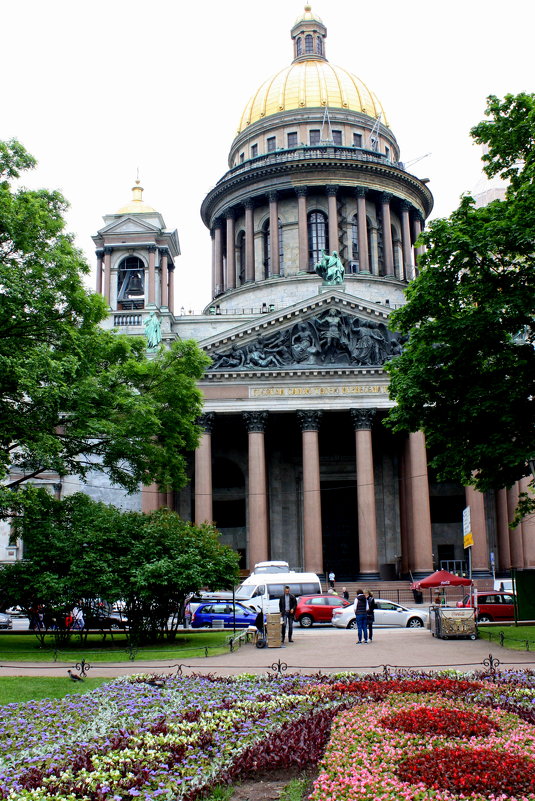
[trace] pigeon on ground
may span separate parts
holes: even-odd
[[[75,682],[83,681],[83,678],[79,675],[77,673],[73,673],[70,669],[67,670],[68,674],[71,680]]]

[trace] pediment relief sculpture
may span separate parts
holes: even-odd
[[[291,327],[259,336],[253,341],[240,346],[233,344],[229,349],[211,352],[212,363],[208,371],[275,369],[316,366],[379,366],[401,352],[403,342],[399,334],[391,332],[385,324],[345,314],[334,308],[325,311],[320,315],[298,321]]]

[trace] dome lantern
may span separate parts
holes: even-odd
[[[134,188],[132,186],[132,198],[130,202],[118,210],[115,214],[127,214],[150,213],[154,213],[155,210],[144,202],[142,197],[144,189],[140,184],[139,179],[136,179]]]
[[[294,61],[309,60],[317,59],[326,60],[325,51],[325,41],[327,34],[327,30],[321,19],[311,11],[311,6],[307,4],[304,9],[304,13],[296,20],[291,30],[291,34],[294,44]]]

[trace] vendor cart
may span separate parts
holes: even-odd
[[[459,608],[439,606],[434,605],[430,607],[429,613],[430,627],[432,635],[442,639],[457,638],[469,638],[475,641],[477,634],[475,615],[475,610],[471,608]]]

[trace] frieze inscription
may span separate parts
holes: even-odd
[[[286,387],[268,387],[250,388],[249,393],[249,397],[272,397],[277,396],[281,397],[304,396],[339,395],[373,394],[382,393],[387,394],[388,390],[386,386],[374,385],[339,385],[337,386]]]
[[[212,365],[207,369],[211,371],[236,370],[281,369],[319,365],[354,366],[379,366],[401,352],[403,340],[399,334],[391,332],[385,324],[344,314],[337,309],[328,309],[320,315],[297,322],[291,327],[268,334],[260,335],[252,342],[239,346],[235,344],[229,349],[211,353]]]

